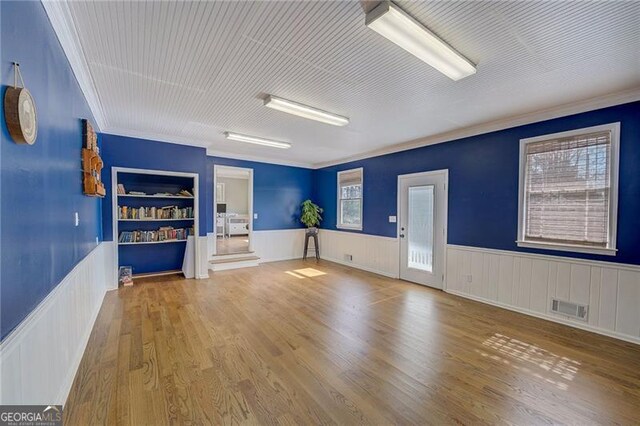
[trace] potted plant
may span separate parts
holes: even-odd
[[[317,227],[320,223],[322,219],[321,214],[324,210],[318,206],[308,199],[304,201],[301,205],[301,215],[300,219],[303,224],[307,227],[306,233],[309,235],[313,235],[318,233],[318,229]]]

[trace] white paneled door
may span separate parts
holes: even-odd
[[[399,275],[401,279],[440,289],[443,289],[445,261],[444,263],[446,237],[447,195],[447,170],[398,176],[399,219],[400,255],[400,268]]]

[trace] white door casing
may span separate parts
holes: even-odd
[[[442,289],[444,282],[447,210],[448,178],[448,170],[432,171],[398,176],[398,209],[399,217],[398,226],[400,266],[399,275],[401,279],[436,288]]]
[[[213,169],[213,178],[214,176],[213,189],[214,193],[213,198],[213,209],[214,231],[214,235],[216,231],[217,205],[218,201],[218,173],[220,169],[234,170],[248,173],[248,228],[249,252],[253,252],[253,222],[254,218],[253,205],[254,175],[254,170],[251,168],[245,168],[232,166],[218,165],[214,164]],[[217,243],[212,246],[214,256],[217,252]],[[226,198],[226,189],[223,184],[222,190],[225,191],[225,200]]]

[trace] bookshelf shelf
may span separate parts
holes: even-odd
[[[192,221],[195,219],[193,218],[185,218],[175,219],[171,218],[173,219],[118,219],[118,221],[123,222],[157,222],[176,221]]]
[[[165,240],[161,241],[141,242],[133,242],[125,243],[119,242],[118,245],[138,245],[157,244],[178,243],[183,243],[187,241],[186,239],[184,240]]]
[[[150,198],[171,199],[194,199],[194,197],[183,196],[173,195],[146,195],[124,194],[119,194],[116,196],[120,197],[137,198]]]
[[[174,171],[111,167],[112,229],[115,257],[117,267],[114,275],[117,283],[119,275],[117,268],[130,267],[130,273],[135,277],[187,270],[191,270],[190,274],[203,275],[198,273],[199,246],[196,242],[199,234],[199,175],[195,173],[178,172]],[[190,249],[193,255],[185,262],[185,255]],[[174,195],[188,191],[192,196]],[[128,194],[124,191],[140,192],[144,194]],[[186,234],[196,237],[193,239],[184,238]],[[138,241],[141,239],[152,239],[156,241]],[[133,215],[129,210],[139,210]],[[157,215],[154,210],[164,213]],[[157,241],[163,237],[168,239]]]

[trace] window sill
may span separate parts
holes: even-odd
[[[362,231],[362,226],[356,226],[340,225],[336,225],[336,228],[340,229],[356,231]]]
[[[617,249],[611,248],[605,248],[589,247],[574,245],[557,244],[526,241],[516,241],[518,247],[552,250],[570,252],[613,256],[617,256]]]

